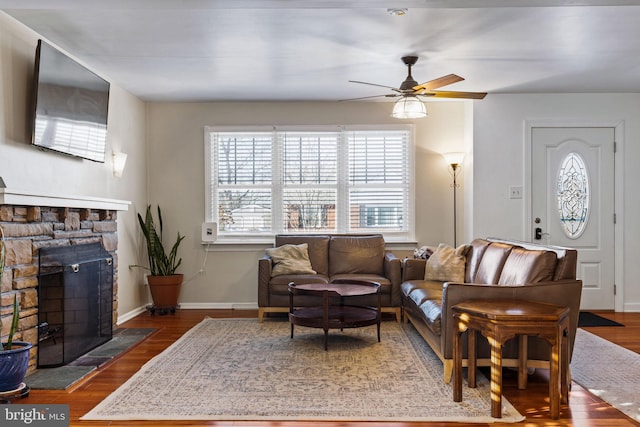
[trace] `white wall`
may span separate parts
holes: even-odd
[[[119,302],[118,313],[125,314],[147,302],[146,290],[141,284],[141,274],[136,271],[130,271],[125,267],[137,260],[139,234],[135,217],[135,210],[146,202],[145,104],[116,85],[111,85],[108,126],[108,143],[105,163],[99,163],[73,158],[52,152],[39,150],[31,146],[28,119],[30,115],[35,52],[38,35],[0,11],[0,174],[9,189],[68,195],[97,197],[133,201],[131,210],[118,213]],[[115,150],[128,153],[127,165],[122,178],[114,178],[112,172],[111,153]]]
[[[616,301],[616,310],[640,311],[640,265],[634,255],[640,252],[640,227],[636,220],[640,214],[640,201],[635,184],[640,182],[640,169],[637,165],[640,155],[640,94],[566,94],[532,95],[490,95],[482,101],[474,104],[473,193],[473,217],[468,232],[476,236],[496,236],[518,239],[528,239],[529,226],[524,222],[526,193],[521,200],[508,199],[508,186],[513,185],[523,185],[525,181],[524,129],[526,120],[554,122],[597,123],[623,123],[624,135],[617,141],[619,146],[616,156],[616,172],[620,173],[617,185],[621,191],[616,194],[617,217],[616,246],[622,252],[616,254],[619,267],[616,278],[619,291]]]
[[[206,254],[200,244],[200,229],[205,213],[204,190],[204,127],[210,125],[250,125],[355,124],[400,123],[389,116],[392,107],[391,103],[279,102],[274,103],[151,103],[148,108],[149,186],[149,200],[160,205],[163,211],[167,236],[173,237],[178,230],[187,236],[180,251],[183,261],[182,271],[187,281],[181,293],[182,307],[255,307],[257,303],[257,259],[264,254],[264,245],[242,250],[214,245],[214,251],[209,252],[204,274],[198,274]],[[429,102],[429,117],[415,121],[416,153],[416,176],[417,244],[453,243],[452,204],[451,179],[440,153],[448,151],[463,151],[465,142],[465,102]],[[398,255],[403,256],[408,252],[398,251]]]

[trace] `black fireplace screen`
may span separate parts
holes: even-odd
[[[110,340],[112,336],[113,284],[113,257],[98,243],[40,248],[39,255],[38,296],[39,304],[39,330],[38,367],[49,367],[65,365],[98,346]]]

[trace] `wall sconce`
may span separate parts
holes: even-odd
[[[442,154],[447,164],[451,171],[453,178],[453,207],[454,247],[457,246],[457,189],[458,185],[456,179],[461,167],[465,152],[450,152]]]
[[[125,166],[127,158],[127,154],[122,152],[116,152],[114,151],[112,155],[113,157],[113,175],[118,178],[122,176]]]

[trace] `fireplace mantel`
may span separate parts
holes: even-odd
[[[0,205],[39,206],[58,207],[79,208],[100,209],[118,211],[127,211],[131,201],[84,196],[55,194],[49,193],[41,193],[33,191],[15,190],[4,188],[0,188]]]

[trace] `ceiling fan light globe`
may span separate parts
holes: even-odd
[[[426,107],[423,102],[414,96],[405,96],[396,101],[394,105],[392,113],[392,117],[402,119],[409,119],[422,118],[427,116],[427,112]]]

